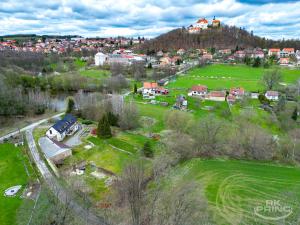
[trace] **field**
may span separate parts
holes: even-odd
[[[170,82],[170,83],[167,87],[171,89],[181,88],[186,90],[192,87],[193,85],[202,84],[207,86],[209,90],[219,90],[228,89],[232,87],[244,87],[246,91],[251,91],[255,92],[263,90],[263,86],[260,81],[264,73],[273,69],[255,68],[244,65],[219,65],[215,64],[201,68],[197,68],[190,71],[185,75],[179,77],[175,80]],[[283,77],[283,83],[293,83],[297,81],[300,77],[300,70],[293,70],[286,68],[278,68],[281,70]]]
[[[274,224],[274,221],[269,221],[261,218],[254,214],[254,208],[258,206],[264,205],[266,200],[279,200],[282,205],[291,207],[293,212],[286,220],[286,222],[293,222],[290,224],[296,224],[296,218],[299,214],[300,210],[299,202],[300,198],[300,169],[298,168],[275,165],[264,163],[259,163],[246,161],[220,160],[208,160],[194,159],[183,164],[173,171],[171,176],[167,181],[169,186],[176,185],[180,182],[195,181],[204,188],[204,191],[209,203],[209,210],[217,224]],[[283,220],[279,220],[277,224],[283,224]],[[275,215],[279,216],[280,213]]]
[[[20,148],[17,148],[10,144],[0,144],[0,197],[0,225],[11,225],[16,224],[17,211],[22,204],[25,200],[20,198],[22,191],[27,184],[30,178],[27,174],[26,169],[30,175],[32,172],[32,168],[31,168],[27,159],[23,154]],[[22,185],[22,190],[18,193],[16,197],[4,197],[4,191],[8,188],[16,185]]]
[[[102,80],[103,79],[108,78],[110,74],[110,72],[106,70],[98,70],[94,69],[91,69],[87,70],[81,70],[79,71],[80,75],[87,77],[98,79]]]

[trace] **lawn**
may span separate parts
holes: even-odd
[[[27,184],[29,180],[32,173],[32,168],[29,163],[28,160],[23,153],[21,148],[14,147],[12,144],[0,144],[0,206],[0,225],[12,225],[16,224],[17,212],[19,208],[22,204],[25,201],[20,197],[24,188]],[[6,189],[16,185],[22,185],[22,190],[18,193],[16,197],[4,197],[4,192]],[[28,172],[29,176],[27,174],[25,167],[26,167]]]
[[[109,77],[110,73],[110,71],[106,70],[98,70],[94,69],[90,69],[88,70],[83,70],[79,71],[80,75],[91,78],[95,78],[101,80]]]
[[[256,91],[263,90],[263,86],[260,80],[265,72],[273,69],[255,68],[244,65],[227,65],[215,64],[201,68],[195,68],[188,72],[188,74],[179,77],[175,80],[170,82],[167,87],[171,89],[170,90],[174,89],[179,88],[183,89],[185,93],[194,85],[201,84],[208,86],[208,90],[219,90],[228,89],[232,87],[244,87],[248,91]],[[283,77],[283,82],[288,83],[293,83],[300,79],[300,70],[294,70],[286,68],[278,68],[281,70]]]
[[[222,160],[208,160],[194,159],[184,163],[174,170],[167,181],[168,188],[175,186],[180,182],[195,181],[204,188],[204,191],[209,203],[209,210],[212,214],[214,219],[217,224],[274,224],[274,221],[268,221],[261,218],[254,214],[254,208],[258,206],[264,205],[266,200],[280,200],[281,204],[287,206],[292,207],[293,213],[287,218],[285,222],[291,222],[291,224],[296,224],[296,219],[300,211],[299,200],[300,202],[300,168],[283,166],[272,164],[246,161]],[[283,224],[282,220],[275,224]]]

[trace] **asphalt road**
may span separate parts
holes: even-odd
[[[57,118],[63,115],[65,113],[61,113],[57,114],[51,117],[44,119],[40,120],[25,127],[21,129],[14,132],[12,132],[4,136],[0,137],[0,142],[2,142],[4,140],[16,135],[20,132],[22,132],[32,129],[41,124],[48,121],[50,119]]]

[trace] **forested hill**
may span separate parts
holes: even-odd
[[[240,48],[248,48],[259,47],[263,48],[278,47],[282,48],[285,47],[293,47],[296,49],[300,49],[300,40],[286,40],[276,41],[263,38],[253,35],[245,30],[235,27],[224,26],[224,27],[216,29],[203,30],[198,34],[189,34],[187,30],[183,28],[181,29],[176,29],[169,32],[161,35],[154,39],[147,41],[143,44],[138,47],[143,52],[147,53],[156,52],[160,50],[168,51],[173,50],[177,50],[180,48],[188,49],[193,48],[210,48],[223,49],[227,48],[236,49],[237,45]]]

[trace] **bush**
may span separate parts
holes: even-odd
[[[81,123],[85,125],[89,125],[93,124],[93,121],[89,120],[82,120],[82,122]]]
[[[153,150],[149,141],[146,141],[144,144],[143,149],[142,147],[142,152],[144,156],[149,157],[153,157],[153,154],[154,156]]]

